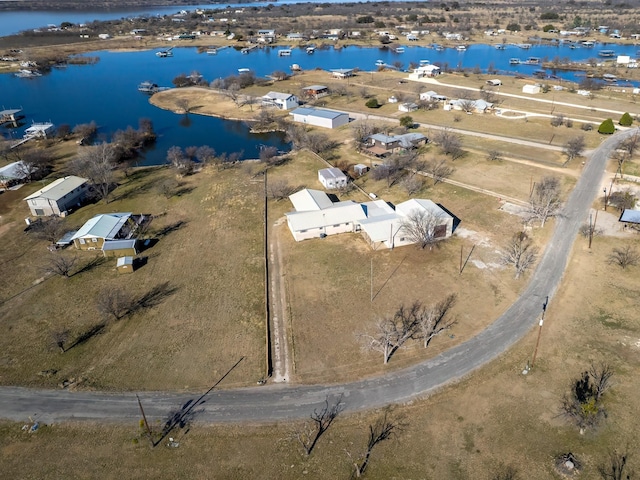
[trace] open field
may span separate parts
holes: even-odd
[[[88,205],[64,220],[69,228],[77,227],[98,212],[124,211],[151,214],[155,217],[146,235],[159,241],[140,255],[146,264],[132,275],[119,275],[114,271],[115,260],[109,259],[90,268],[91,260],[101,260],[89,252],[78,252],[78,270],[71,278],[47,277],[41,270],[48,258],[46,242],[25,234],[23,218],[28,212],[21,199],[41,184],[28,185],[9,198],[15,211],[4,216],[0,318],[6,333],[1,340],[0,384],[53,385],[73,378],[85,388],[116,389],[197,389],[209,384],[229,358],[244,351],[243,376],[231,382],[237,385],[254,382],[265,373],[263,280],[261,228],[246,228],[247,225],[261,225],[261,186],[252,184],[249,178],[226,171],[205,170],[192,177],[182,179],[176,195],[168,199],[157,191],[157,185],[173,175],[167,168],[136,169],[122,180],[110,203]],[[98,334],[61,354],[52,344],[54,331],[69,330],[69,345],[99,324],[101,317],[96,307],[97,298],[108,288],[121,288],[134,295],[139,296],[168,281],[164,297],[153,307],[109,324]]]
[[[597,236],[590,252],[586,247],[586,240],[578,240],[570,264],[570,272],[548,311],[535,367],[527,377],[520,374],[535,345],[537,332],[532,330],[515,348],[468,379],[425,399],[391,409],[391,417],[406,424],[394,439],[375,448],[367,479],[445,478],[453,480],[490,479],[502,466],[513,465],[521,479],[554,480],[562,478],[553,468],[554,457],[571,451],[582,464],[580,479],[600,479],[596,467],[604,462],[610,449],[635,453],[640,447],[635,433],[640,426],[635,407],[638,391],[636,376],[640,325],[637,317],[639,282],[636,270],[623,271],[605,263],[611,247],[625,245],[631,240]],[[161,446],[151,450],[137,425],[68,424],[48,426],[33,435],[19,431],[22,424],[2,424],[0,465],[7,476],[18,477],[58,478],[73,470],[75,477],[127,478],[212,478],[348,478],[351,463],[345,451],[355,454],[364,448],[368,425],[378,417],[379,411],[338,417],[310,458],[305,458],[295,440],[288,438],[297,425],[287,424],[206,427],[196,423],[187,433],[176,431],[173,436],[181,443],[177,450]],[[557,414],[561,397],[568,391],[568,383],[594,362],[606,361],[614,367],[614,385],[604,401],[609,414],[600,428],[582,435]],[[628,463],[637,470],[638,458],[632,454]],[[151,419],[152,426],[160,427],[156,419]]]

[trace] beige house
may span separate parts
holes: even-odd
[[[133,216],[131,212],[126,213],[116,213],[96,215],[85,223],[70,239],[76,248],[82,250],[103,250],[104,256],[111,255],[106,253],[105,246],[107,251],[112,249],[107,246],[109,242],[123,240],[131,240],[138,225],[144,220],[144,216]],[[130,248],[128,245],[122,248]]]
[[[84,178],[73,176],[68,176],[57,180],[30,195],[24,199],[27,203],[33,216],[42,216],[63,215],[70,210],[79,206],[89,192],[89,187],[88,180]]]

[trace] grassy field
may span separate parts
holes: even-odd
[[[29,213],[21,198],[42,185],[29,185],[17,191],[10,204],[16,209],[13,215],[4,216],[2,261],[3,267],[0,313],[5,334],[1,340],[0,383],[54,386],[66,379],[74,379],[86,388],[115,389],[198,389],[208,384],[233,357],[246,355],[241,378],[235,378],[236,384],[252,383],[265,373],[261,213],[262,188],[238,172],[209,169],[182,180],[173,197],[167,198],[159,193],[156,186],[174,174],[167,168],[136,169],[127,177],[123,177],[110,202],[86,206],[64,220],[69,229],[76,228],[96,213],[126,211],[154,215],[147,237],[158,239],[157,244],[140,254],[146,264],[132,275],[120,275],[115,272],[115,260],[108,259],[91,268],[90,262],[101,259],[90,252],[79,252],[77,272],[69,279],[47,276],[41,271],[49,256],[45,242],[23,232],[24,224],[21,219]],[[68,346],[103,321],[96,307],[97,298],[107,289],[117,287],[139,297],[168,281],[168,286],[158,305],[109,324],[97,335],[61,354],[52,344],[52,332],[69,330]]]
[[[459,384],[444,388],[432,397],[392,408],[389,417],[404,424],[397,436],[375,448],[366,479],[493,479],[503,466],[515,466],[519,479],[556,480],[563,478],[554,468],[554,457],[571,451],[582,464],[578,478],[589,480],[601,479],[596,470],[613,448],[632,453],[628,464],[637,470],[640,461],[635,454],[640,446],[636,433],[640,425],[637,415],[638,386],[636,378],[640,324],[637,315],[640,282],[636,270],[623,271],[605,263],[611,248],[628,244],[630,240],[597,236],[590,251],[584,239],[577,241],[566,279],[547,312],[536,364],[530,375],[524,376],[520,372],[532,355],[538,330],[531,331],[515,348]],[[368,427],[382,412],[367,413],[340,416],[319,443],[311,457],[305,457],[291,434],[300,424],[205,426],[196,424],[187,432],[174,432],[181,446],[176,449],[159,446],[151,450],[137,425],[69,424],[46,426],[33,435],[20,431],[22,424],[6,423],[0,427],[0,465],[5,475],[15,478],[59,478],[64,475],[76,478],[152,478],[254,478],[258,479],[349,478],[352,462],[346,452],[356,456],[365,446]],[[614,385],[603,401],[609,414],[600,427],[582,434],[559,415],[560,398],[568,391],[570,379],[576,378],[591,362],[608,361],[614,368]]]

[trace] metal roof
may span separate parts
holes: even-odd
[[[355,222],[366,218],[366,214],[361,204],[350,201],[348,201],[323,210],[296,212],[291,212],[286,214],[290,226],[293,231],[299,231],[314,228],[319,228],[334,225]]]
[[[271,91],[264,95],[263,98],[272,99],[286,100],[292,97],[293,97],[293,95],[288,93],[284,93]]]
[[[312,85],[310,86],[304,87],[303,90],[314,90],[312,91],[327,90],[328,88],[329,87],[322,85]]]
[[[108,251],[124,249],[134,249],[136,244],[136,239],[131,239],[127,240],[111,240],[104,243],[102,249],[104,251]]]
[[[126,256],[122,257],[117,258],[117,265],[115,266],[119,267],[127,265],[133,265],[133,257],[131,256]]]
[[[0,179],[14,180],[15,179],[22,179],[26,177],[26,174],[23,168],[23,161],[19,161],[8,164],[0,169]]]
[[[23,200],[28,200],[38,198],[43,198],[55,201],[59,200],[66,195],[87,182],[87,179],[75,176],[68,176],[56,180],[50,184],[28,196]]]
[[[432,201],[427,199],[411,199],[396,205],[396,212],[405,217],[408,217],[413,211],[426,211],[440,218],[453,218],[452,216]]]
[[[132,212],[126,213],[117,213],[96,215],[84,224],[72,238],[72,240],[79,238],[103,238],[107,240],[114,239],[123,226],[131,216]]]
[[[314,108],[308,107],[300,107],[290,112],[291,115],[295,115],[312,116],[321,118],[334,119],[344,115],[348,115],[347,113],[330,110],[322,110]]]
[[[640,210],[629,209],[625,209],[621,215],[619,221],[624,222],[632,223],[636,223],[640,224]]]
[[[328,168],[322,169],[318,171],[319,176],[320,176],[327,180],[332,179],[342,179],[347,177],[340,169],[335,167]]]
[[[295,209],[298,212],[303,211],[320,210],[331,207],[333,203],[326,193],[322,191],[310,189],[304,189],[289,196],[289,198]]]

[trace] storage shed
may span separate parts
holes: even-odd
[[[134,273],[133,256],[126,256],[124,257],[118,257],[116,264],[116,269],[118,273]]]
[[[541,88],[540,85],[534,84],[528,84],[523,86],[522,91],[523,93],[532,94],[537,94],[541,92]]]
[[[104,242],[102,249],[104,257],[112,257],[133,256],[137,255],[136,243],[136,239],[128,239],[124,240],[113,240]]]

